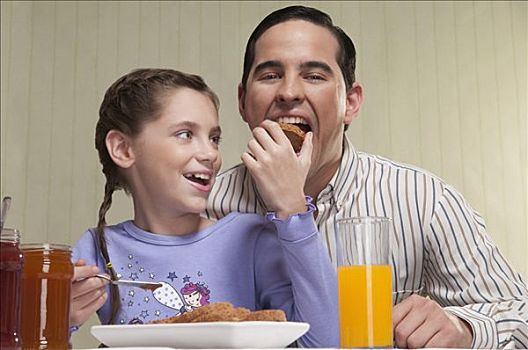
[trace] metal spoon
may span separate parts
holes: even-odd
[[[162,286],[162,284],[157,282],[138,281],[132,280],[123,280],[121,279],[117,280],[113,280],[109,277],[105,275],[102,274],[98,274],[95,276],[106,280],[113,284],[133,287],[137,287],[142,289],[154,291],[156,289]]]
[[[4,197],[2,201],[2,205],[0,215],[0,232],[1,232],[4,226],[5,218],[11,204],[11,197],[7,196],[5,197]]]

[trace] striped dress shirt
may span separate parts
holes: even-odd
[[[484,221],[469,205],[457,191],[437,177],[419,168],[397,163],[384,158],[356,151],[345,136],[340,167],[330,182],[316,198],[317,213],[316,222],[332,261],[336,262],[335,236],[338,219],[347,217],[374,216],[391,218],[391,262],[393,274],[393,291],[395,304],[414,293],[429,297],[437,302],[446,310],[468,322],[473,327],[473,348],[528,348],[528,289],[520,274],[514,271],[488,235]],[[266,208],[247,169],[241,164],[220,174],[209,199],[209,207],[206,214],[209,218],[220,218],[232,211],[266,214]]]

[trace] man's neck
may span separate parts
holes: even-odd
[[[325,165],[316,170],[313,174],[309,174],[304,188],[305,194],[313,198],[314,204],[317,200],[317,198],[321,192],[329,183],[340,166],[341,156],[331,163]]]

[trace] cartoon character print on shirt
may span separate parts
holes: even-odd
[[[121,288],[121,304],[126,314],[127,310],[139,310],[118,320],[119,324],[137,324],[148,323],[150,320],[178,315],[192,310],[198,307],[209,303],[210,293],[209,289],[203,281],[190,282],[193,277],[186,275],[180,279],[175,272],[170,272],[164,276],[169,282],[159,280],[161,276],[157,276],[155,273],[147,271],[135,258],[133,254],[128,254],[128,263],[116,269],[118,279],[143,280],[157,282],[162,285],[153,291],[136,288]],[[152,303],[156,301],[166,307],[152,308]],[[204,275],[199,270],[196,274],[196,278],[202,280]],[[184,296],[182,297],[178,291],[178,287]],[[167,308],[173,311],[168,311],[167,312]],[[141,307],[143,304],[145,308]]]
[[[180,291],[184,298],[186,304],[185,307],[185,311],[191,311],[202,306],[209,304],[210,292],[207,286],[203,283],[199,282],[195,284],[193,282],[189,282],[182,287]]]

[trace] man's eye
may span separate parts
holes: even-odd
[[[192,136],[192,135],[190,131],[181,131],[175,134],[177,135],[174,135],[178,138],[186,140],[191,138]]]
[[[313,74],[309,74],[306,76],[304,77],[308,80],[318,81],[321,80],[325,80],[325,78],[319,74],[315,74],[315,73]]]
[[[265,73],[260,76],[260,80],[271,80],[280,78],[279,74],[277,73]]]

